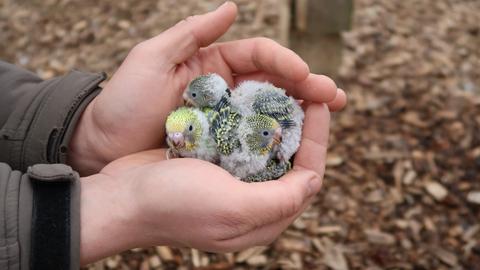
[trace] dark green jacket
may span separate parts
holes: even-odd
[[[86,106],[100,92],[99,83],[105,79],[105,74],[93,74],[74,71],[64,76],[44,81],[32,73],[7,63],[0,61],[0,269],[12,270],[21,269],[31,269],[30,255],[35,252],[31,239],[34,221],[38,217],[32,216],[34,181],[46,180],[54,174],[64,174],[77,179],[71,183],[70,218],[71,237],[70,242],[70,269],[79,269],[79,249],[80,235],[79,206],[80,186],[78,182],[78,175],[72,172],[69,167],[57,163],[65,163],[68,151],[68,144],[78,118]],[[53,164],[49,165],[33,166],[36,164]],[[43,209],[37,209],[37,215]]]

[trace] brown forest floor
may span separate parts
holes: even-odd
[[[442,269],[480,269],[480,0],[356,0],[353,31],[344,34],[346,46],[338,83],[349,95],[349,108],[333,116],[330,149],[324,187],[314,204],[272,246],[252,248],[239,253],[220,255],[208,254],[194,250],[162,247],[132,250],[92,265],[90,269],[244,269]],[[26,67],[47,78],[64,73],[74,67],[91,71],[106,71],[111,75],[134,44],[161,31],[185,16],[214,8],[221,1],[125,0],[93,1],[30,0],[28,4],[19,4],[12,0],[0,0],[0,58]],[[237,24],[225,39],[264,35],[274,38],[280,34],[273,27],[278,21],[278,10],[273,0],[265,0],[262,18],[257,14],[259,1],[239,1],[241,14]]]

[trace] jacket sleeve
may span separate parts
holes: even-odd
[[[10,64],[0,61],[0,161],[9,164],[14,170],[26,171],[28,166],[41,163],[65,163],[68,150],[68,143],[79,117],[87,105],[100,91],[99,84],[106,78],[105,74],[95,74],[73,71],[64,76],[44,81],[32,73]]]
[[[19,171],[12,170],[10,166],[0,162],[0,269],[11,270],[28,270],[32,264],[31,257],[32,252],[43,252],[38,250],[32,250],[33,245],[32,240],[32,229],[34,225],[33,219],[35,215],[33,215],[34,201],[33,197],[35,190],[34,186],[37,179],[31,177],[31,173],[24,174]],[[60,173],[60,177],[65,171],[65,177],[73,178],[69,183],[70,187],[69,204],[70,211],[68,220],[66,226],[70,232],[69,245],[65,251],[69,260],[69,267],[65,270],[74,269],[79,269],[80,241],[80,214],[79,210],[80,192],[80,186],[78,174],[72,172],[71,168],[62,164],[33,165],[37,174],[48,174],[53,171]],[[57,227],[56,222],[66,222],[63,220],[56,220],[46,216],[53,231]],[[42,213],[42,209],[37,209]],[[48,235],[43,236],[48,238]]]
[[[32,244],[32,229],[35,223],[34,206],[35,185],[27,174],[21,174],[37,164],[51,164],[40,167],[47,172],[66,165],[51,163],[65,163],[69,140],[79,117],[87,105],[101,90],[99,85],[105,78],[105,74],[95,74],[73,71],[64,76],[48,80],[42,80],[32,73],[7,63],[0,61],[0,269],[23,270],[30,268],[30,260]],[[71,199],[69,204],[70,214],[69,226],[71,235],[70,242],[70,269],[78,269],[79,261],[80,229],[79,225],[80,209],[80,185],[78,181],[73,181],[70,189]],[[74,176],[78,179],[78,174]]]

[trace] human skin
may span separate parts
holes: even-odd
[[[233,3],[228,2],[214,12],[188,18],[159,35],[135,46],[100,94],[89,104],[76,127],[70,146],[69,163],[84,176],[81,180],[81,263],[86,264],[130,248],[158,245],[187,246],[207,251],[228,252],[256,245],[265,245],[273,241],[309,204],[321,186],[324,172],[329,130],[330,112],[341,109],[346,104],[346,96],[329,77],[309,73],[308,67],[303,60],[291,51],[268,39],[258,38],[213,44],[233,23],[237,10]],[[306,113],[300,146],[290,172],[277,181],[247,184],[238,180],[218,166],[197,159],[181,159],[165,160],[165,149],[161,148],[165,139],[164,125],[167,114],[181,104],[181,94],[188,82],[195,77],[210,72],[219,73],[232,86],[246,79],[267,80],[287,90],[289,94],[300,100]]]
[[[311,103],[304,105],[306,114],[300,147],[295,157],[292,170],[278,180],[258,183],[246,183],[238,180],[218,166],[201,160],[188,158],[165,160],[165,149],[157,149],[131,155],[117,160],[109,164],[99,173],[81,179],[81,264],[86,264],[131,248],[161,245],[191,247],[206,251],[217,252],[230,252],[257,245],[268,245],[300,215],[311,202],[320,189],[325,168],[330,116],[327,106],[323,104]]]
[[[228,2],[215,11],[206,14],[189,17],[157,36],[143,42],[134,47],[99,95],[89,104],[81,117],[71,140],[68,163],[83,176],[90,175],[98,172],[109,162],[136,152],[163,147],[165,139],[164,124],[168,113],[180,105],[182,92],[189,81],[199,75],[214,72],[224,77],[231,87],[246,79],[266,80],[286,89],[288,93],[298,99],[309,102],[326,103],[332,112],[340,109],[346,105],[346,95],[331,79],[325,76],[309,73],[308,65],[292,51],[267,38],[256,38],[220,43],[212,43],[224,34],[235,20],[237,9],[234,3]]]

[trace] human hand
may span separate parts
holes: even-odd
[[[157,245],[184,246],[191,247],[206,251],[223,252],[235,251],[255,245],[266,245],[272,242],[311,202],[314,196],[320,189],[324,171],[330,119],[329,111],[324,104],[306,104],[306,115],[301,144],[294,161],[292,171],[276,181],[256,183],[245,183],[234,178],[222,168],[207,162],[195,159],[181,159],[165,160],[165,149],[153,150],[128,156],[115,161],[106,166],[101,173],[81,179],[81,263],[86,264],[107,256],[136,247],[147,247]]]
[[[346,103],[345,93],[336,87],[335,83],[326,76],[311,74],[306,63],[293,52],[266,38],[258,38],[211,44],[226,32],[235,19],[237,10],[235,4],[228,2],[215,11],[202,15],[189,17],[161,34],[134,47],[100,94],[89,104],[78,123],[70,144],[69,164],[83,175],[88,175],[97,172],[111,161],[135,152],[162,147],[165,138],[164,124],[168,113],[180,105],[182,92],[190,80],[199,75],[214,72],[224,77],[231,87],[246,79],[267,80],[278,86],[287,89],[289,94],[298,99],[320,103],[325,102],[332,111],[341,109]]]

